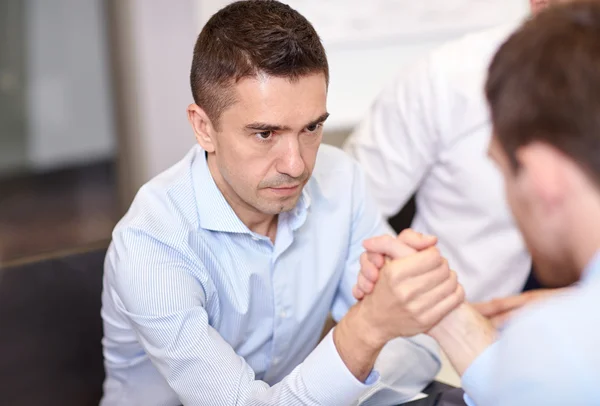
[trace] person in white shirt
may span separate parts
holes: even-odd
[[[384,215],[390,217],[396,214],[416,191],[416,214],[411,227],[418,231],[437,236],[440,249],[456,271],[470,301],[481,303],[478,310],[500,323],[514,309],[534,298],[544,297],[547,291],[541,290],[518,295],[526,285],[531,267],[531,258],[503,197],[502,178],[486,154],[492,131],[483,89],[487,68],[495,52],[516,27],[515,23],[472,34],[437,49],[399,75],[395,82],[384,90],[374,104],[369,114],[346,141],[345,150],[359,161],[367,174],[368,184]],[[358,299],[373,289],[368,270],[364,268],[355,291]],[[533,14],[558,0],[545,1],[530,0]]]

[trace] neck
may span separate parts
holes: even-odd
[[[210,153],[207,159],[207,166],[216,185],[236,215],[251,231],[261,235],[268,236],[273,243],[276,235],[278,216],[262,213],[241,199],[223,178],[214,161],[214,159],[210,159]]]

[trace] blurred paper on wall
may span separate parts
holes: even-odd
[[[527,10],[527,0],[430,0],[424,1],[402,0],[289,0],[285,2],[298,10],[314,25],[327,47],[331,47],[380,44],[384,42],[415,40],[422,40],[441,35],[454,35],[498,25],[512,20],[516,16],[525,15]],[[226,0],[206,0],[201,2],[201,19],[202,25],[217,10],[232,1]]]

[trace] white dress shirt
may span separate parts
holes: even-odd
[[[368,184],[385,216],[393,216],[400,210],[415,191],[417,211],[412,227],[419,231],[438,236],[440,249],[458,275],[470,301],[481,301],[521,292],[529,273],[531,260],[505,201],[501,175],[486,154],[491,135],[491,128],[484,90],[487,68],[495,52],[516,26],[512,24],[469,35],[437,49],[421,61],[400,74],[395,82],[385,89],[374,104],[369,114],[347,141],[345,149],[361,163],[367,175]]]
[[[382,218],[371,196],[366,193],[364,176],[358,164],[340,150],[324,145],[320,148],[314,172],[295,209],[279,216],[275,242],[248,229],[236,215],[217,187],[208,169],[203,149],[195,146],[183,160],[144,186],[137,195],[129,211],[116,227],[106,259],[102,303],[106,376],[103,406],[234,405],[352,405],[363,399],[367,405],[400,403],[415,395],[432,380],[440,367],[435,344],[428,336],[394,340],[384,348],[369,379],[361,383],[349,372],[334,346],[331,333],[319,344],[318,340],[329,311],[339,321],[355,302],[350,291],[357,278],[363,239],[384,233]]]

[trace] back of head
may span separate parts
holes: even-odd
[[[495,135],[515,167],[519,167],[516,157],[517,149],[534,141],[547,143],[567,155],[585,171],[596,184],[600,185],[600,1],[573,1],[548,8],[527,22],[504,43],[495,56],[490,66],[486,89],[487,98],[490,105]]]
[[[246,0],[232,3],[212,16],[203,29],[198,38],[195,46],[190,78],[194,102],[202,108],[216,125],[222,111],[234,102],[233,85],[242,78],[258,76],[264,74],[294,80],[302,76],[315,73],[323,73],[327,81],[329,77],[328,64],[323,46],[313,26],[300,14],[289,6],[274,0]]]

